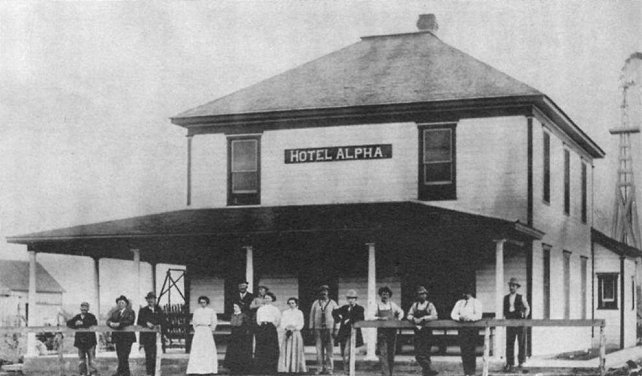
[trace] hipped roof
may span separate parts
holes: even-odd
[[[356,109],[371,114],[374,107],[407,105],[446,104],[453,102],[464,109],[474,103],[489,106],[526,104],[536,106],[555,121],[561,123],[562,128],[594,157],[602,157],[604,153],[556,104],[540,91],[445,43],[432,33],[423,31],[411,33],[364,37],[358,42],[255,84],[181,113],[172,118],[172,123],[183,126],[214,126],[224,124],[239,124],[291,117],[305,118],[312,110],[315,116],[330,117]]]
[[[0,290],[25,292],[29,290],[29,263],[24,261],[0,260]],[[40,263],[36,263],[36,292],[41,293],[63,293],[64,289],[59,284],[47,271]]]

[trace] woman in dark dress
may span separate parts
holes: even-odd
[[[228,345],[224,362],[226,368],[230,370],[231,374],[245,374],[249,373],[251,369],[252,349],[252,340],[250,319],[247,314],[242,312],[240,305],[235,303],[233,306],[234,312],[230,320],[231,330],[231,334]]]
[[[255,371],[260,374],[277,374],[278,361],[280,352],[278,340],[277,329],[280,323],[281,313],[278,308],[271,303],[276,300],[275,294],[268,292],[265,296],[265,304],[258,309],[256,318],[258,326],[255,333],[256,339],[255,355],[254,360]]]

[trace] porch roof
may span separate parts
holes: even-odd
[[[623,257],[628,257],[635,258],[642,257],[642,250],[628,245],[622,242],[616,240],[610,237],[596,229],[592,227],[591,232],[592,241],[597,243],[603,246],[617,254]]]
[[[162,243],[174,240],[197,238],[209,239],[218,237],[241,238],[250,236],[340,232],[366,232],[377,233],[402,230],[420,231],[433,229],[483,232],[492,237],[520,240],[541,238],[543,233],[518,221],[514,222],[480,215],[445,209],[416,202],[385,202],[379,203],[334,204],[318,205],[261,207],[234,207],[207,209],[189,209],[128,218],[8,237],[8,243],[24,244],[36,251],[93,256],[91,250],[101,243],[106,244],[111,241],[139,244],[150,242]],[[103,252],[102,257],[110,257]]]

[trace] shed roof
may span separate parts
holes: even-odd
[[[0,289],[4,290],[25,292],[29,290],[29,263],[25,261],[0,260]],[[65,291],[60,285],[47,271],[40,263],[36,263],[36,291],[40,293],[62,293]]]
[[[623,257],[627,257],[634,258],[642,257],[642,250],[626,244],[622,242],[618,241],[594,228],[592,228],[591,233],[592,241],[601,245],[615,253]]]

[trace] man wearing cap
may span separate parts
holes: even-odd
[[[483,311],[481,302],[473,297],[474,289],[472,285],[465,285],[462,289],[462,299],[457,301],[451,313],[451,319],[460,322],[472,322],[481,320]],[[474,376],[476,369],[476,343],[479,332],[478,328],[474,327],[458,327],[458,333],[462,362],[465,376]]]
[[[358,295],[356,291],[351,289],[347,291],[346,296],[347,304],[333,311],[332,313],[334,320],[340,324],[336,339],[340,344],[341,356],[342,354],[344,371],[347,371],[350,359],[350,345],[352,324],[356,322],[364,320],[365,308],[357,304]],[[361,330],[359,327],[356,331],[356,347],[359,347],[363,345],[363,340]]]
[[[516,293],[520,285],[519,281],[514,277],[509,280],[509,287],[510,293],[504,297],[503,306],[503,314],[506,319],[524,319],[528,317],[530,313],[530,308],[526,299],[523,295]],[[518,342],[518,366],[520,369],[525,361],[525,328],[521,327],[507,327],[506,332],[506,355],[507,363],[505,367],[505,372],[514,372],[514,349],[516,338]]]
[[[150,329],[162,330],[165,325],[163,312],[156,303],[156,297],[153,292],[149,292],[145,298],[148,304],[147,306],[140,309],[138,315],[137,325]],[[146,361],[146,371],[147,375],[154,375],[155,371],[156,355],[157,351],[156,338],[156,333],[148,332],[141,332],[139,337],[141,346],[144,348]]]
[[[334,345],[333,341],[334,319],[332,313],[338,307],[337,303],[328,297],[329,285],[321,285],[318,290],[319,297],[312,305],[310,313],[310,323],[309,327],[314,331],[316,346],[318,367],[316,371],[317,374],[324,373],[333,374],[333,351]]]
[[[250,309],[250,306],[253,301],[255,297],[252,293],[247,291],[249,284],[247,281],[243,281],[238,284],[238,294],[234,303],[238,304],[241,309],[241,312],[248,313]]]
[[[134,332],[117,332],[135,323],[135,313],[129,306],[129,301],[123,294],[116,299],[117,309],[111,313],[106,325],[116,330],[112,335],[112,342],[115,344],[118,361],[118,367],[114,376],[131,376],[131,374],[128,361],[132,345],[136,340]]]
[[[408,313],[407,318],[409,321],[415,324],[415,333],[414,340],[415,358],[422,368],[422,372],[423,376],[433,376],[439,373],[431,368],[431,364],[432,330],[424,325],[424,323],[438,319],[438,313],[433,303],[427,300],[428,292],[425,287],[419,286],[416,291],[417,295],[417,299],[412,305]]]
[[[95,364],[96,334],[93,332],[75,332],[74,346],[78,349],[79,362],[79,372],[81,376],[86,375],[93,375],[97,374],[97,370]],[[89,303],[83,301],[80,306],[80,313],[68,321],[67,322],[67,326],[72,329],[89,328],[98,324],[95,316],[89,312]]]

